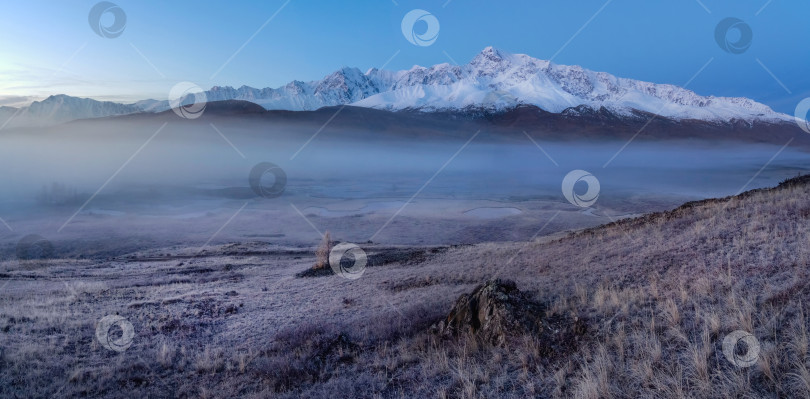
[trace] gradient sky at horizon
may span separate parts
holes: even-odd
[[[565,64],[573,64],[623,77],[684,86],[702,95],[750,97],[784,113],[792,113],[799,100],[810,96],[810,55],[808,51],[810,2],[775,0],[685,0],[677,2],[638,0],[582,0],[575,6],[565,1],[517,1],[495,5],[485,0],[438,0],[428,1],[386,0],[343,2],[292,0],[273,0],[219,4],[215,2],[167,2],[124,0],[113,1],[125,11],[128,21],[123,35],[112,40],[95,35],[88,22],[88,12],[98,1],[65,2],[34,0],[0,4],[0,105],[19,105],[59,93],[105,100],[129,102],[147,98],[165,99],[171,87],[181,81],[191,81],[206,89],[214,85],[278,87],[292,80],[316,80],[342,67],[401,69],[441,63],[466,63],[486,46]],[[418,47],[406,41],[399,26],[406,12],[418,8],[435,14],[441,25],[438,41],[427,47]],[[726,17],[738,17],[750,25],[754,36],[751,47],[741,55],[724,52],[714,40],[715,25]]]

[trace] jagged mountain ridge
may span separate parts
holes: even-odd
[[[501,112],[521,106],[534,106],[551,113],[565,113],[572,116],[592,110],[606,110],[615,115],[635,118],[642,114],[655,114],[676,120],[696,120],[725,123],[740,121],[773,123],[792,122],[793,118],[747,98],[702,96],[681,87],[616,77],[608,73],[591,71],[578,66],[559,65],[522,54],[511,54],[488,46],[467,64],[458,66],[445,63],[427,67],[415,66],[409,70],[389,71],[373,68],[364,73],[356,68],[345,67],[319,80],[307,82],[295,81],[278,88],[264,88],[216,86],[205,92],[208,101],[241,100],[253,102],[269,110],[306,111],[331,106],[350,105],[392,111],[449,112]],[[170,109],[168,100],[145,100],[132,104],[121,104],[59,95],[31,104],[15,118],[16,122],[39,124],[58,123],[74,119],[92,118],[140,112],[160,112]],[[0,117],[13,111],[0,109]]]
[[[677,120],[692,119],[719,122],[729,122],[735,120],[788,121],[792,119],[748,98],[702,96],[674,85],[652,83],[616,77],[607,73],[590,71],[579,66],[560,65],[521,54],[510,54],[488,46],[466,65],[454,66],[446,63],[428,67],[415,66],[409,70],[395,72],[375,69],[363,73],[356,68],[343,68],[318,81],[305,82],[295,81],[276,89],[269,88],[259,89],[243,86],[239,88],[217,86],[206,92],[209,101],[236,99],[254,102],[269,110],[313,110],[326,106],[350,105],[395,111],[412,110],[425,112],[482,110],[487,111],[502,111],[522,105],[534,105],[548,112],[557,113],[583,106],[596,110],[603,108],[619,115],[633,116],[639,111],[656,114]],[[168,109],[167,101],[161,108]]]
[[[87,98],[80,98],[62,94],[50,96],[42,101],[36,101],[26,107],[19,108],[7,107],[0,108],[0,125],[7,122],[11,126],[46,126],[79,119],[87,119],[129,114],[143,112],[143,108],[133,104],[123,104],[107,101],[99,101]]]

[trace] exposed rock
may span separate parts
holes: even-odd
[[[544,308],[541,304],[534,302],[518,289],[513,281],[496,279],[476,287],[472,293],[463,295],[459,298],[446,318],[432,327],[435,332],[443,336],[455,336],[467,333],[479,336],[485,340],[495,345],[503,345],[506,341],[508,336],[519,334],[540,334],[543,329],[542,317]]]
[[[431,327],[432,332],[444,337],[474,336],[499,347],[508,343],[510,339],[531,336],[536,340],[539,353],[546,356],[565,356],[576,350],[581,340],[587,338],[587,320],[571,314],[546,316],[546,306],[532,299],[526,294],[517,289],[514,281],[497,279],[478,286],[469,294],[462,295],[456,302],[448,316]]]

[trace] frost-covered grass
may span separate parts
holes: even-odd
[[[807,397],[810,393],[808,260],[810,256],[810,179],[798,179],[771,190],[750,192],[741,196],[689,204],[678,209],[525,243],[480,244],[456,247],[369,268],[360,280],[351,281],[335,276],[295,277],[315,263],[315,248],[270,248],[262,242],[215,246],[198,258],[179,257],[185,250],[163,249],[114,260],[53,261],[46,269],[5,272],[0,284],[8,283],[0,292],[0,396],[51,397],[441,397],[562,397],[585,398],[632,397]],[[446,314],[457,297],[492,277],[509,278],[547,306],[546,316],[562,315],[584,321],[586,328],[568,350],[548,353],[547,347],[534,336],[515,336],[504,347],[493,347],[472,337],[440,341],[427,328]],[[95,324],[106,314],[125,316],[136,329],[132,346],[121,354],[103,348],[95,338]],[[731,364],[721,352],[723,337],[735,330],[751,331],[762,347],[754,366],[744,369]]]

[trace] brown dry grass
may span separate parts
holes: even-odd
[[[372,398],[417,397],[460,398],[497,397],[623,398],[810,397],[810,317],[805,305],[810,298],[808,263],[810,256],[810,178],[800,178],[772,190],[758,190],[736,197],[687,204],[678,209],[581,231],[551,242],[476,245],[453,248],[415,264],[403,262],[369,269],[363,278],[351,284],[335,276],[295,279],[286,269],[269,276],[283,283],[266,290],[267,283],[252,276],[250,270],[265,273],[267,268],[236,256],[217,260],[230,262],[227,271],[211,266],[190,276],[153,277],[139,286],[130,279],[75,286],[75,294],[66,295],[55,280],[50,289],[61,296],[21,289],[4,293],[0,324],[4,337],[0,353],[0,396],[9,397],[95,396],[100,397],[368,397]],[[567,345],[552,349],[534,336],[515,336],[503,347],[494,347],[471,336],[442,341],[427,331],[429,325],[444,315],[458,294],[494,276],[513,278],[522,289],[547,305],[546,318],[560,315],[583,322],[587,328]],[[123,310],[138,328],[137,344],[120,355],[104,350],[93,339],[93,325],[77,317],[97,313]],[[722,355],[722,339],[733,330],[751,331],[762,345],[758,362],[750,368],[735,367]],[[314,303],[309,310],[292,316],[276,310],[293,303]],[[64,274],[77,269],[88,275],[101,266],[86,263],[59,268]],[[290,267],[306,268],[314,261],[311,255]],[[271,322],[261,317],[270,314],[279,316]],[[154,300],[159,293],[169,300]]]
[[[326,231],[323,236],[322,240],[316,249],[315,254],[315,264],[313,265],[313,269],[316,270],[324,269],[329,267],[329,256],[332,245],[330,231]]]

